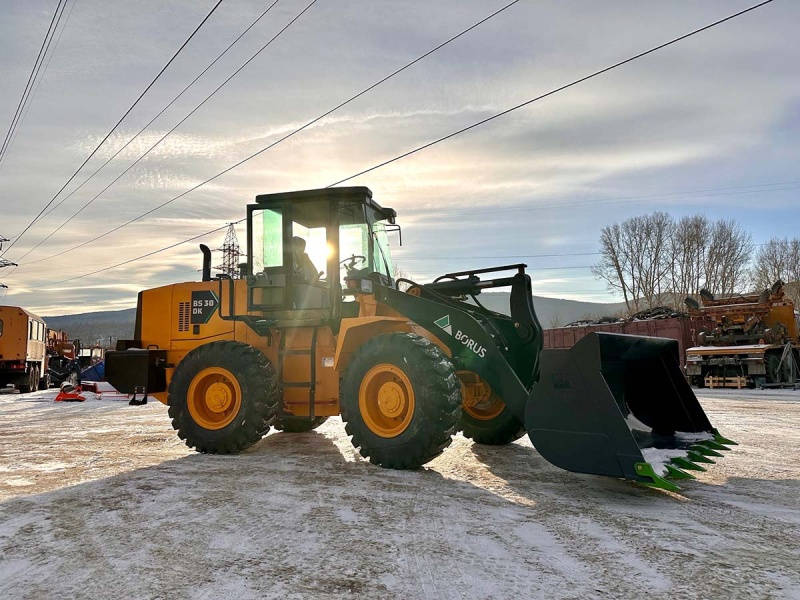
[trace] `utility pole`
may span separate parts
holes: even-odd
[[[17,264],[0,257],[0,269],[11,266],[17,266]],[[6,238],[0,235],[0,251],[2,251],[3,245],[4,243],[10,241]],[[0,282],[0,289],[8,289],[8,286]]]
[[[222,273],[221,275],[234,279],[239,278],[239,258],[242,255],[233,223],[230,223],[222,247],[217,250],[222,252],[222,264],[214,268]]]

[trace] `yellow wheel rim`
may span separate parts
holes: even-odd
[[[359,411],[365,423],[372,433],[384,438],[393,438],[405,431],[413,419],[415,404],[414,390],[409,379],[401,369],[391,364],[379,364],[369,370],[362,380],[359,391]]]
[[[215,430],[222,429],[233,421],[241,409],[242,394],[240,386],[235,377],[226,369],[219,367],[210,367],[202,370],[195,376],[190,384],[187,397],[188,410],[192,418],[197,424],[206,429]]]
[[[470,416],[476,419],[487,421],[495,418],[503,412],[505,405],[499,397],[492,392],[487,398],[472,405],[465,403],[462,406],[464,411]]]

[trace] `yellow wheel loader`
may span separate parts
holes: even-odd
[[[381,207],[364,186],[261,195],[247,209],[247,257],[239,278],[211,277],[210,252],[204,245],[203,279],[140,292],[134,336],[106,355],[106,377],[121,392],[153,396],[168,405],[173,426],[187,445],[205,453],[236,453],[257,442],[272,426],[287,432],[310,431],[329,417],[340,414],[355,447],[373,463],[387,468],[414,469],[442,453],[458,430],[479,444],[508,444],[526,433],[545,460],[571,471],[625,478],[672,490],[679,489],[671,479],[691,478],[731,443],[712,427],[680,370],[677,341],[611,334],[590,334],[569,350],[542,350],[542,331],[532,304],[531,281],[522,264],[451,273],[425,284],[395,279],[387,236],[399,230],[394,209]],[[510,287],[510,316],[485,309],[477,298],[483,290]]]

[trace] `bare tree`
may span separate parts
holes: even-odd
[[[717,295],[730,295],[737,292],[741,292],[743,287],[748,284],[748,264],[752,255],[753,247],[751,235],[746,231],[734,220],[719,220],[712,224],[710,240],[705,258],[705,286],[708,290]]]
[[[767,288],[780,278],[786,285],[785,291],[796,305],[800,305],[800,238],[787,239],[772,238],[757,251],[753,266],[750,272],[750,280],[755,291]]]
[[[710,221],[703,215],[684,216],[676,222],[665,212],[655,212],[648,215],[637,216],[603,228],[600,237],[601,262],[592,269],[595,276],[606,281],[610,290],[621,293],[630,312],[665,304],[679,307],[686,296],[695,295],[704,287],[717,295],[729,295],[740,291],[747,283],[747,266],[753,250],[751,235],[733,220]]]
[[[633,275],[631,266],[632,262],[629,256],[630,251],[627,239],[623,240],[623,228],[617,223],[602,228],[600,238],[600,247],[601,261],[592,268],[592,273],[600,279],[605,280],[610,290],[621,293],[629,311],[632,305],[637,306],[638,298],[638,283]]]
[[[668,214],[663,212],[656,212],[651,214],[629,218],[621,223],[602,228],[600,239],[601,262],[591,270],[599,278],[605,280],[611,290],[621,292],[629,312],[634,312],[657,305],[666,289],[666,276],[671,266],[670,241],[674,227],[674,222]]]
[[[675,225],[670,243],[671,264],[669,274],[669,284],[672,298],[669,304],[676,308],[681,305],[685,297],[698,294],[704,283],[706,253],[711,234],[711,224],[704,215],[683,216]]]

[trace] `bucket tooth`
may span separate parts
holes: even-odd
[[[708,440],[700,441],[699,444],[711,449],[716,450],[726,451],[730,451],[730,448],[716,441]]]
[[[703,472],[707,470],[702,466],[698,465],[684,457],[676,457],[671,459],[671,463],[676,466],[682,469],[698,471]]]
[[[714,435],[715,441],[721,444],[730,445],[738,445],[738,443],[734,441],[724,437],[720,434],[716,428],[711,430]]]
[[[702,444],[698,444],[689,447],[689,451],[690,450],[697,452],[705,456],[721,457],[725,456],[723,454]]]
[[[688,473],[670,464],[665,465],[668,472],[667,476],[676,479],[696,479],[696,477],[690,473]]]
[[[653,467],[649,463],[641,462],[635,464],[636,473],[651,480],[640,482],[648,486],[667,490],[673,492],[680,492],[681,488],[677,485],[669,481],[663,477],[655,473]]]
[[[715,461],[703,455],[698,452],[691,450],[687,450],[687,457],[694,462],[699,463],[715,464]]]

